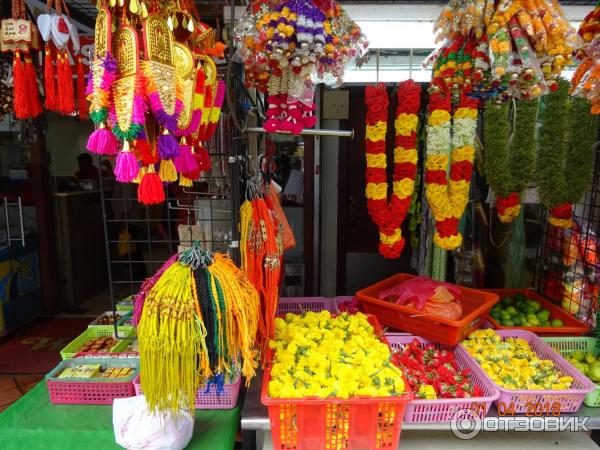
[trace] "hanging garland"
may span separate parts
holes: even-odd
[[[429,96],[429,116],[428,120],[425,183],[426,196],[436,221],[435,225],[434,244],[446,250],[453,250],[461,245],[462,237],[458,230],[459,222],[468,201],[475,150],[474,146],[477,122],[477,101],[462,93],[455,111],[452,131],[451,100],[450,96],[434,93]]]
[[[509,131],[510,127],[509,119],[510,103],[499,104],[492,99],[486,103],[484,115],[484,133],[485,155],[484,166],[487,182],[496,196],[496,204],[499,220],[504,223],[510,223],[518,216],[521,208],[521,193],[527,186],[532,177],[535,160],[535,134],[538,100],[518,100],[513,103],[514,107],[512,111],[513,122],[512,137]]]
[[[562,78],[558,80],[559,88],[546,97],[539,142],[539,149],[536,162],[536,172],[541,202],[550,212],[548,220],[552,225],[564,228],[570,228],[572,223],[572,204],[579,201],[589,185],[593,169],[594,152],[598,121],[590,112],[590,102],[585,99],[568,97],[569,83]]]
[[[366,190],[367,204],[370,216],[379,229],[380,242],[379,253],[386,258],[398,258],[404,247],[405,241],[401,233],[401,225],[407,215],[414,189],[418,157],[416,146],[416,132],[418,125],[418,113],[420,106],[420,86],[411,80],[398,84],[398,106],[395,121],[395,138],[393,184],[391,198],[388,202],[387,164],[385,138],[387,130],[388,108],[388,97],[385,85],[380,83],[374,87],[367,87],[365,92],[367,110],[366,145]]]

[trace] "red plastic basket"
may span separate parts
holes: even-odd
[[[275,353],[269,349],[267,356],[268,363],[264,371],[261,398],[263,404],[267,406],[270,420],[273,448],[280,449],[309,450],[342,449],[397,449],[399,441],[403,416],[406,405],[412,398],[410,391],[403,395],[384,397],[356,397],[347,399],[331,398],[275,399],[268,397],[268,387],[270,380],[271,362]],[[374,316],[368,316],[369,321],[383,341],[387,342],[379,324]]]
[[[393,287],[404,281],[414,278],[415,275],[400,273],[357,292],[356,296],[363,306],[366,313],[375,315],[381,323],[395,329],[408,332],[439,343],[454,346],[474,330],[481,327],[490,309],[499,299],[498,295],[460,286],[461,292],[460,298],[464,315],[462,319],[455,321],[433,316],[402,305],[398,305],[378,298],[379,292]]]
[[[231,409],[236,407],[241,384],[241,376],[238,376],[234,382],[224,384],[224,392],[220,393],[216,393],[216,386],[212,385],[207,390],[206,386],[200,386],[196,394],[195,407],[197,409]],[[143,394],[140,381],[140,376],[138,375],[133,381],[135,395],[139,395]]]
[[[489,315],[487,319],[495,329],[502,330],[511,330],[513,329],[530,331],[541,336],[581,336],[586,334],[589,330],[585,324],[572,316],[560,307],[554,304],[536,292],[530,289],[487,289],[484,291],[496,294],[500,297],[513,296],[518,293],[522,293],[529,299],[539,301],[543,309],[549,310],[552,318],[560,319],[564,323],[564,327],[508,327],[502,326],[499,322]]]
[[[552,360],[556,369],[566,375],[573,377],[574,381],[571,388],[567,390],[516,390],[504,388],[494,383],[484,370],[462,345],[457,346],[456,351],[473,362],[473,370],[478,372],[482,376],[487,378],[499,391],[500,395],[495,402],[501,410],[505,410],[508,414],[517,413],[526,413],[532,415],[539,415],[535,408],[541,408],[543,414],[552,409],[555,404],[559,404],[561,413],[578,411],[586,395],[595,389],[595,385],[540,338],[530,331],[520,330],[497,330],[496,333],[504,339],[509,338],[521,338],[528,342],[531,348],[540,358]]]
[[[131,397],[135,394],[131,379],[139,372],[139,359],[107,358],[103,359],[73,358],[62,362],[45,377],[51,403],[56,404],[97,404],[101,405],[112,404],[115,398]],[[135,369],[132,375],[125,380],[117,379],[104,379],[98,378],[77,380],[73,379],[61,379],[56,377],[64,370],[69,367],[87,364],[101,364],[113,367],[131,367]]]
[[[481,375],[473,366],[478,366],[469,358],[465,358],[464,354],[455,352],[456,361],[459,369],[471,369],[473,383],[479,387],[483,393],[481,397],[427,400],[423,399],[415,399],[407,405],[403,420],[408,423],[448,422],[456,418],[456,413],[465,410],[472,411],[484,418],[487,414],[492,404],[500,395],[499,391],[488,378]],[[415,336],[403,334],[393,334],[387,333],[386,337],[391,347],[396,351],[401,350],[401,346],[411,344],[416,338],[422,348],[433,342]],[[438,349],[444,347],[439,344],[435,344]]]

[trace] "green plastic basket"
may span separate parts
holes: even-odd
[[[541,337],[545,342],[554,349],[558,351],[561,355],[566,356],[576,351],[595,353],[596,339],[593,337]],[[600,384],[596,384],[595,390],[586,395],[583,403],[590,407],[600,407]]]
[[[123,300],[116,304],[116,311],[121,312],[133,311],[134,306],[133,305],[133,296],[130,296],[123,299]]]
[[[80,349],[88,340],[101,337],[109,336],[114,337],[114,326],[110,325],[106,326],[97,326],[89,328],[63,348],[60,353],[63,360],[70,359],[74,357],[78,353]],[[121,339],[109,352],[122,352],[128,347],[130,340],[126,339]],[[134,327],[118,327],[119,337],[132,337],[134,333]]]

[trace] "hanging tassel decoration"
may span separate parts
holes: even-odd
[[[79,118],[82,120],[87,120],[89,117],[89,113],[87,101],[86,96],[86,86],[83,63],[82,60],[82,55],[77,55],[77,90],[78,110]]]
[[[73,81],[73,75],[67,51],[58,51],[57,82],[58,104],[58,111],[65,115],[69,115],[73,113],[75,109]]]
[[[125,141],[122,151],[118,154],[114,171],[117,181],[124,183],[132,182],[136,177],[139,171],[139,167],[134,154],[130,149],[128,141]]]
[[[30,117],[36,117],[43,112],[42,106],[39,95],[36,72],[30,53],[24,53],[24,69],[25,91],[27,94],[27,98]]]
[[[172,159],[177,157],[179,153],[179,145],[175,136],[174,136],[165,128],[163,132],[158,138],[158,152],[161,159],[164,160]]]
[[[141,180],[138,190],[138,200],[141,204],[148,205],[160,204],[165,201],[165,192],[161,181],[157,173],[155,172],[154,165],[149,165],[147,170]]]
[[[44,79],[45,101],[45,106],[47,110],[56,111],[57,107],[57,92],[55,74],[55,70],[52,57],[52,48],[50,43],[46,43],[44,62]]]
[[[157,155],[152,151],[152,146],[147,139],[136,139],[134,142],[134,151],[138,160],[140,160],[143,165],[148,165],[157,163],[159,160]]]
[[[175,167],[178,172],[183,174],[192,173],[197,170],[197,163],[194,157],[191,152],[191,147],[185,143],[179,146],[179,154],[174,160]]]
[[[112,132],[106,128],[105,124],[102,122],[99,127],[89,136],[86,147],[89,152],[102,155],[115,155],[119,152],[118,147],[119,142]]]
[[[20,52],[16,51],[14,56],[13,65],[13,76],[14,84],[13,89],[14,93],[13,98],[13,107],[17,119],[23,120],[30,117],[29,108],[25,87],[25,70],[20,56]]]
[[[162,181],[167,183],[177,181],[177,172],[173,161],[169,159],[170,160],[161,160],[160,165],[159,172],[159,176]]]
[[[182,174],[181,174],[179,178],[179,186],[184,187],[192,187],[193,185],[193,181]]]

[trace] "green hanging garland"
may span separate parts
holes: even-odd
[[[509,223],[519,216],[522,191],[526,188],[532,176],[535,158],[535,132],[538,104],[538,100],[518,100],[513,102],[512,115],[513,120],[512,135],[510,137],[510,103],[499,104],[491,100],[486,103],[484,114],[484,137],[485,149],[484,168],[488,184],[496,194],[496,205],[499,218],[503,223]]]
[[[570,97],[568,93],[569,83],[561,77],[558,81],[559,88],[546,96],[542,120],[536,166],[537,181],[541,202],[550,212],[548,220],[552,225],[567,228],[571,228],[572,204],[580,200],[591,180],[593,169],[595,143],[598,126],[598,119],[590,114],[590,103],[586,99]]]

